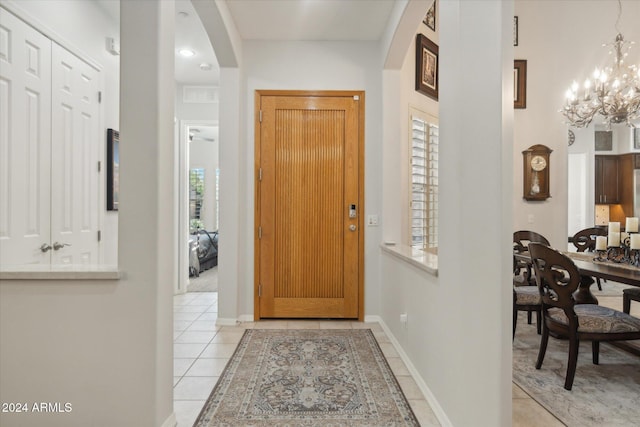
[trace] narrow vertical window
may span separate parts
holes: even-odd
[[[203,214],[203,207],[205,186],[204,181],[204,169],[200,168],[190,170],[190,199],[189,197],[190,205],[190,225],[191,229],[204,229]]]
[[[410,157],[411,173],[411,199],[410,203],[411,247],[437,253],[438,239],[438,126],[420,115],[413,113],[411,117],[411,153]]]

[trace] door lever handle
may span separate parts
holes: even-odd
[[[61,249],[66,246],[71,246],[71,244],[64,243],[54,242],[53,247],[53,249],[57,251],[57,250]]]
[[[42,251],[41,252],[45,253],[50,250],[52,249],[52,247],[46,243],[44,243],[38,248]]]

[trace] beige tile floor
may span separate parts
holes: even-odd
[[[318,329],[347,328],[371,328],[422,427],[439,426],[438,421],[406,367],[398,355],[381,327],[377,324],[346,321],[274,321],[248,322],[232,327],[214,325],[217,314],[217,293],[197,292],[174,296],[174,407],[179,427],[192,426],[241,337],[245,328]]]
[[[217,293],[197,292],[174,296],[174,407],[179,427],[191,427],[240,339],[245,328],[361,328],[365,327],[372,329],[421,425],[425,427],[440,425],[403,362],[398,356],[385,333],[379,325],[370,323],[325,321],[274,321],[248,322],[235,327],[216,326],[217,310]],[[552,427],[564,425],[513,383],[512,393],[513,411],[513,427]],[[600,304],[622,309],[622,297],[599,297]],[[632,303],[632,314],[640,316],[640,304]],[[526,324],[521,327],[536,327]]]

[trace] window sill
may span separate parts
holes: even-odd
[[[26,266],[11,266],[0,268],[0,280],[116,280],[120,279],[121,275],[120,271],[115,266],[75,265],[56,266],[48,265],[30,265]]]
[[[416,267],[432,275],[437,276],[438,274],[438,256],[418,249],[415,249],[407,245],[387,244],[381,244],[382,251],[387,253]]]

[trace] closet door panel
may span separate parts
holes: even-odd
[[[50,243],[50,178],[51,156],[51,41],[4,9],[0,8],[0,266],[50,263],[51,251],[44,251],[39,248]]]
[[[52,199],[51,210],[53,253],[52,263],[57,264],[99,264],[98,221],[98,209],[100,196],[98,163],[102,137],[99,126],[99,110],[98,95],[99,91],[98,72],[83,61],[54,42],[52,48]]]

